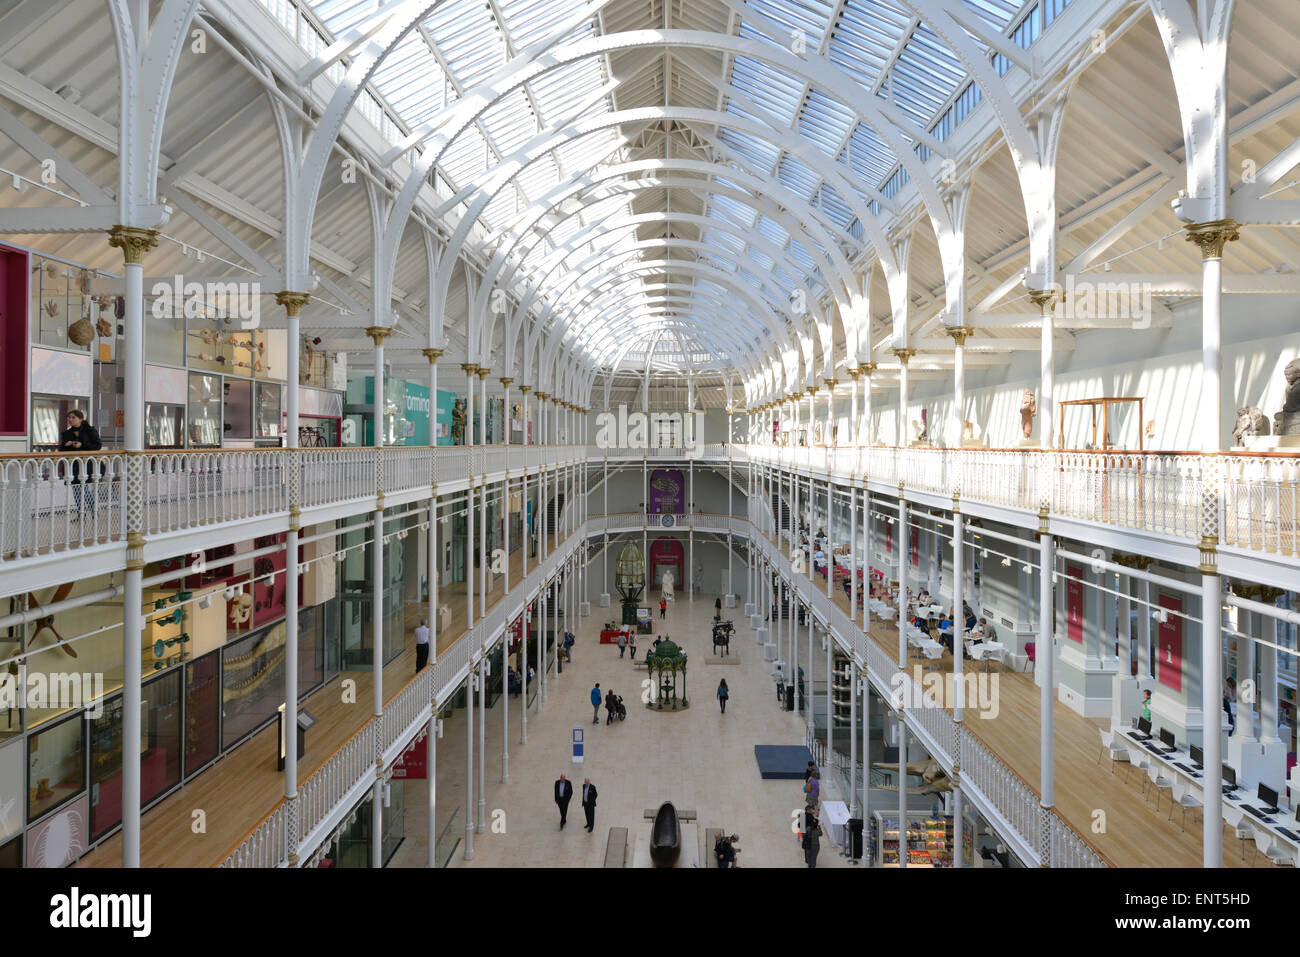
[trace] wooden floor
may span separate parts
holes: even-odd
[[[282,799],[284,792],[283,772],[276,771],[277,727],[274,722],[143,814],[141,828],[141,866],[150,867],[210,866],[222,860]],[[371,671],[342,672],[303,702],[319,722],[307,735],[307,750],[298,764],[300,785],[373,716]],[[414,676],[415,648],[411,632],[428,610],[424,603],[407,603],[401,654],[383,669],[385,702],[391,701]],[[442,653],[467,631],[465,583],[449,583],[440,589],[439,598],[451,611],[451,625],[437,636],[438,653]],[[118,832],[81,859],[76,866],[113,867],[121,865],[121,840]],[[523,550],[519,548],[509,561],[512,587],[522,579]],[[504,596],[504,576],[499,576],[487,593],[488,609]],[[356,681],[355,703],[344,703],[339,683],[346,678]],[[192,830],[196,811],[203,810],[207,832],[196,835]],[[483,616],[476,593],[475,617]],[[550,535],[547,547],[553,547],[557,539]],[[530,557],[529,568],[535,567],[537,561]]]
[[[1158,815],[1150,786],[1145,797],[1142,788],[1145,775],[1122,761],[1112,768],[1108,757],[1102,756],[1099,729],[1109,726],[1109,720],[1084,718],[1058,700],[1054,702],[1055,774],[1056,809],[1063,818],[1118,867],[1200,867],[1202,863],[1202,827],[1199,809],[1188,810],[1186,832],[1182,830],[1182,809],[1176,809],[1169,820],[1171,801],[1169,790],[1163,791]],[[992,662],[989,673],[996,676],[997,716],[983,717],[968,705],[964,714],[967,731],[976,735],[1039,794],[1039,759],[1040,693],[1031,673],[1018,673]],[[1245,841],[1243,862],[1241,843],[1226,824],[1223,829],[1223,866],[1272,866],[1263,855],[1256,855],[1253,841]],[[898,627],[871,616],[871,637],[896,660],[898,649]],[[952,657],[946,650],[941,660],[920,659],[924,671],[952,672]],[[831,593],[839,608],[860,622],[862,611],[852,614],[841,584],[836,582]],[[1093,831],[1098,810],[1104,814],[1104,832]],[[824,591],[825,577],[808,575]],[[967,660],[964,670],[983,667]],[[913,657],[909,671],[918,660]]]

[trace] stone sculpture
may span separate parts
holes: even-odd
[[[1283,408],[1274,416],[1274,432],[1278,435],[1300,435],[1300,357],[1289,362],[1284,370],[1284,376],[1287,383]]]
[[[1237,410],[1233,435],[1234,445],[1243,445],[1245,439],[1269,434],[1270,428],[1268,419],[1259,407],[1244,407]]]
[[[451,436],[453,445],[464,445],[464,434],[466,419],[466,406],[463,399],[456,398],[452,412]]]
[[[1034,417],[1036,416],[1036,402],[1033,390],[1025,390],[1020,408],[1022,433],[1025,439],[1031,438]]]

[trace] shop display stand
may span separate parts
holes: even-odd
[[[950,816],[935,816],[927,811],[908,811],[903,842],[907,856],[907,867],[951,867],[953,858],[953,822]],[[897,813],[874,811],[871,825],[871,840],[869,845],[873,850],[869,860],[870,865],[888,868],[899,866],[900,841]]]

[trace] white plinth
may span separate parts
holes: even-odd
[[[580,603],[580,615],[585,617],[591,615],[591,603],[588,601]]]
[[[764,661],[774,661],[776,657],[776,647],[775,643],[766,643],[764,646]]]
[[[763,619],[757,615],[750,615],[750,627],[757,630],[763,628]]]
[[[986,439],[963,439],[962,444],[962,448],[986,448],[988,444]]]
[[[744,606],[744,615],[746,618],[750,618],[754,617],[754,602],[747,602]]]
[[[728,594],[724,596],[724,607],[729,608],[735,608],[736,606],[735,594]]]
[[[757,643],[761,645],[766,643],[768,638],[768,629],[765,627],[759,627],[757,630]]]
[[[1244,447],[1235,447],[1234,450],[1239,449],[1253,451],[1289,450],[1300,448],[1300,435],[1270,435],[1268,436],[1258,436],[1247,439]]]
[[[600,607],[605,608],[610,607],[610,596],[607,592],[600,595],[599,600]]]

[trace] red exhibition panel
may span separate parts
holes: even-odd
[[[1158,630],[1158,658],[1156,678],[1159,683],[1176,691],[1182,691],[1183,633],[1183,620],[1180,615],[1169,614],[1165,622],[1160,623]],[[1181,612],[1183,605],[1181,596],[1161,593],[1157,599],[1161,608],[1174,612]]]
[[[1067,636],[1069,640],[1079,643],[1083,643],[1083,584],[1081,579],[1083,572],[1080,566],[1068,565],[1067,570],[1066,597],[1067,595],[1066,610]]]

